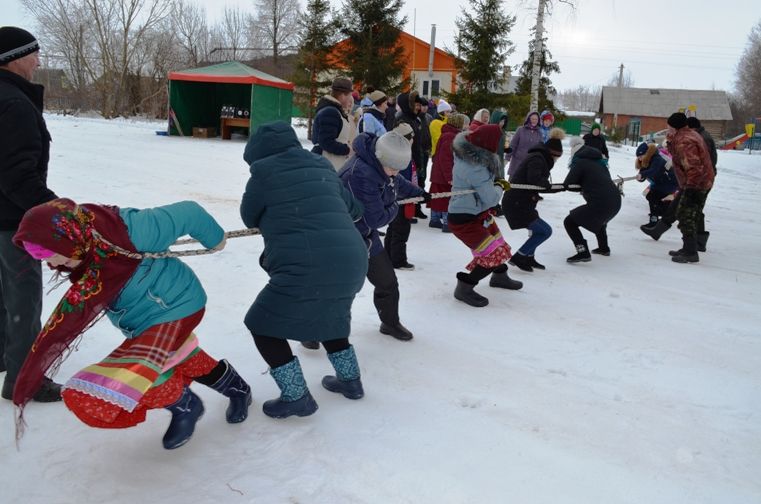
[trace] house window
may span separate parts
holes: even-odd
[[[429,85],[429,81],[423,81],[423,89],[422,94],[423,96],[427,96],[428,94]]]
[[[440,81],[438,80],[432,80],[431,83],[431,96],[438,96],[440,91]],[[423,94],[427,96],[425,93]]]
[[[656,89],[651,89],[650,92],[651,95],[659,95],[660,93],[660,91]]]

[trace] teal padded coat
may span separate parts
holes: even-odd
[[[353,223],[362,216],[363,208],[344,186],[329,161],[302,148],[292,128],[282,121],[262,125],[250,138],[244,153],[244,160],[250,164],[250,176],[241,203],[241,217],[247,228],[258,227],[262,233],[265,247],[259,262],[271,279],[259,294],[245,317],[245,325],[254,334],[282,339],[324,341],[349,337],[350,332],[351,308],[354,297],[362,289],[368,266],[368,247]]]

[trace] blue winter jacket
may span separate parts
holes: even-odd
[[[396,216],[398,209],[397,199],[404,199],[423,195],[424,191],[399,175],[389,178],[375,155],[375,144],[378,138],[372,135],[364,133],[356,137],[352,145],[354,154],[350,158],[339,173],[340,178],[356,199],[362,203],[365,210],[361,219],[355,222],[356,227],[364,238],[370,241],[370,256],[374,256],[384,251],[377,229],[390,223]]]
[[[677,190],[678,184],[675,173],[671,168],[671,162],[655,149],[655,152],[648,152],[649,156],[646,156],[647,162],[647,167],[640,169],[640,174],[643,178],[648,179],[652,190],[662,194],[670,194]]]
[[[282,339],[322,341],[345,338],[350,334],[351,306],[355,296],[363,286],[368,266],[367,247],[353,224],[362,215],[362,207],[343,185],[329,161],[302,148],[293,129],[284,122],[265,123],[251,136],[245,149],[244,158],[250,165],[250,175],[240,207],[241,218],[247,227],[258,227],[265,242],[260,264],[270,277],[245,316],[245,326],[255,334]]]
[[[190,267],[177,258],[143,259],[137,269],[116,300],[108,309],[107,314],[112,323],[120,329],[127,338],[134,338],[150,327],[162,323],[178,320],[193,314],[205,306],[207,298],[199,280]],[[184,201],[169,205],[150,209],[121,208],[120,215],[127,227],[130,240],[139,252],[163,252],[180,237],[188,235],[198,240],[204,247],[213,248],[223,240],[224,232],[217,222],[196,202]]]
[[[452,145],[454,156],[452,191],[475,190],[475,193],[451,196],[448,210],[449,214],[466,214],[477,215],[497,205],[502,197],[502,189],[494,185],[495,176],[501,169],[501,163],[496,154],[475,145],[467,141],[464,132],[457,135]]]

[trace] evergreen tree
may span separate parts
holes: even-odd
[[[311,127],[319,91],[329,86],[331,81],[327,76],[331,67],[330,51],[336,40],[336,24],[330,12],[330,2],[326,0],[308,0],[306,11],[300,17],[301,34],[299,44],[299,50],[295,72],[292,79],[296,86],[295,98],[298,107],[307,113],[309,138],[311,138]]]
[[[473,12],[463,12],[463,16],[456,19],[456,24],[458,31],[455,41],[459,58],[460,75],[465,82],[468,91],[475,94],[485,95],[488,91],[489,84],[498,82],[506,59],[515,49],[513,44],[508,37],[510,32],[516,21],[516,17],[505,14],[502,6],[503,0],[474,0],[472,4]]]
[[[549,97],[558,93],[553,86],[549,77],[553,73],[560,73],[560,69],[559,65],[556,61],[552,61],[552,56],[550,52],[547,48],[546,37],[542,38],[542,46],[540,64],[539,97],[538,102],[538,111],[547,109],[552,111],[557,117],[557,110],[553,102]],[[516,94],[523,95],[531,95],[532,70],[534,59],[534,51],[535,43],[533,39],[529,43],[529,51],[528,59],[523,62],[520,68],[519,77],[516,84]]]
[[[406,58],[403,47],[399,43],[400,33],[407,19],[397,17],[404,4],[404,0],[345,0],[343,7],[343,24],[341,33],[350,40],[339,53],[339,58],[348,70],[355,82],[373,86],[389,94],[400,90],[406,83],[401,81]]]

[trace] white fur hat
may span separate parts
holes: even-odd
[[[451,106],[443,99],[440,99],[437,106],[437,113],[442,114],[447,111],[451,112],[452,110]]]
[[[570,145],[571,157],[573,157],[577,151],[583,147],[584,143],[584,142],[582,138],[577,136],[574,136],[570,138]]]
[[[410,163],[411,157],[411,149],[410,142],[397,132],[392,131],[384,134],[378,139],[375,145],[375,155],[382,165],[384,167],[399,171],[406,169]]]

